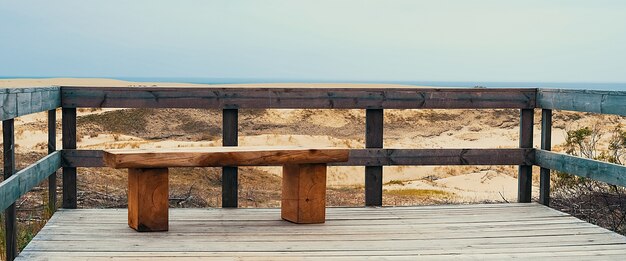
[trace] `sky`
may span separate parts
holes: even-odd
[[[585,0],[553,1],[538,0],[512,1],[492,0],[373,1],[369,0],[263,1],[230,1],[185,0],[173,1],[138,0],[12,1],[0,0],[0,76],[139,77],[189,77],[307,79],[355,81],[526,81],[549,82],[626,82],[626,1]]]

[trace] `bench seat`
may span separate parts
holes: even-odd
[[[104,150],[104,161],[107,166],[114,168],[128,168],[128,220],[129,226],[137,231],[168,231],[169,188],[168,181],[168,167],[212,167],[235,166],[283,166],[281,206],[281,217],[288,221],[300,224],[321,223],[325,222],[325,208],[326,174],[327,163],[348,161],[349,155],[349,149],[327,148],[269,147],[209,147],[205,148],[130,150]]]

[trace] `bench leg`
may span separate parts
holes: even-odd
[[[326,184],[326,164],[288,164],[283,166],[282,189],[281,215],[284,220],[300,224],[325,223],[325,206]]]
[[[168,231],[168,186],[168,168],[144,168],[146,169],[128,168],[128,222],[129,226],[139,232],[164,231]]]

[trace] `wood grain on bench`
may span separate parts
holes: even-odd
[[[130,227],[138,231],[168,231],[168,167],[210,167],[233,166],[262,166],[283,165],[283,172],[281,206],[281,217],[286,220],[301,224],[321,223],[325,222],[325,204],[327,163],[348,161],[349,155],[349,149],[325,148],[321,149],[290,147],[212,147],[208,148],[131,150],[104,150],[104,161],[111,168],[129,168],[128,215],[128,223]]]
[[[318,149],[291,147],[207,147],[207,148],[173,149],[121,150],[105,150],[104,155],[105,162],[109,167],[118,168],[151,168],[174,167],[212,167],[235,166],[280,166],[286,164],[298,164],[343,162],[347,161],[349,154],[347,149],[326,148]]]

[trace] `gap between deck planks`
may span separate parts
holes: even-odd
[[[126,209],[112,209],[59,210],[22,253],[18,260],[102,260],[111,258],[133,260],[171,260],[176,257],[182,260],[212,259],[217,260],[241,259],[258,260],[277,259],[281,260],[300,259],[346,259],[359,260],[367,257],[409,260],[417,258],[430,260],[465,259],[487,259],[528,258],[621,260],[626,253],[626,238],[622,236],[549,208],[533,203],[526,204],[456,205],[413,207],[356,208],[328,208],[326,224],[296,225],[279,220],[279,209],[172,209],[170,231],[147,234],[139,234],[126,227]]]

